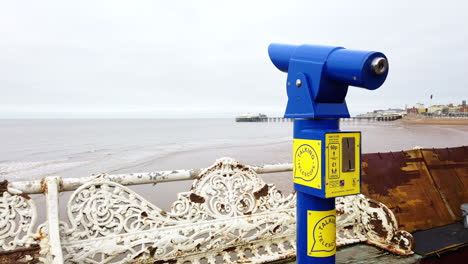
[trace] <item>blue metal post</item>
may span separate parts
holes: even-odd
[[[317,192],[311,195],[310,188],[301,184],[294,183],[294,187],[297,192],[297,206],[296,210],[297,214],[296,219],[297,223],[297,255],[296,253],[297,263],[320,263],[327,264],[335,263],[336,241],[336,231],[326,234],[320,233],[319,227],[309,225],[310,220],[317,214],[318,216],[316,220],[320,225],[322,217],[323,218],[332,220],[327,222],[326,227],[334,229],[336,219],[335,204],[335,198],[322,198]],[[294,140],[310,140],[319,139],[326,133],[339,133],[339,119],[331,119],[296,119],[294,122]],[[322,159],[320,166],[325,168],[325,159]],[[322,144],[322,148],[327,147]]]
[[[336,243],[336,220],[335,197],[356,194],[361,192],[361,137],[360,132],[339,131],[339,118],[350,118],[345,99],[349,85],[360,87],[371,90],[376,89],[382,85],[388,75],[388,63],[385,55],[379,52],[348,50],[341,47],[303,45],[298,46],[279,44],[270,44],[269,49],[270,58],[279,71],[288,72],[287,85],[288,102],[284,118],[294,118],[293,169],[294,188],[297,192],[297,240],[296,255],[298,264],[315,263],[325,264],[335,263]]]
[[[321,198],[298,191],[297,194],[296,223],[297,239],[296,252],[297,250],[296,259],[297,263],[312,263],[331,264],[335,263],[335,258],[334,249],[332,249],[333,255],[326,257],[312,257],[307,255],[313,249],[314,245],[310,246],[308,242],[308,212],[313,211],[321,211],[326,212],[335,210],[335,198]],[[332,218],[336,219],[335,215],[330,215]],[[313,241],[316,243],[320,243],[320,241]],[[331,247],[336,248],[336,244]],[[335,241],[336,241],[336,238],[331,238]]]

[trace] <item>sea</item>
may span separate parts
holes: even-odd
[[[282,163],[291,162],[292,138],[293,123],[289,122],[239,123],[232,118],[226,119],[74,119],[55,120],[43,119],[0,120],[0,180],[6,179],[10,181],[35,180],[49,176],[72,177],[82,177],[104,173],[113,174],[181,169],[206,168],[222,157],[231,157],[245,164],[254,165]],[[425,148],[436,148],[468,145],[468,125],[442,125],[408,124],[399,121],[387,122],[365,121],[347,121],[341,123],[341,130],[362,132],[362,153],[371,153],[407,150],[420,147]],[[135,186],[131,188],[147,196],[161,207],[167,209],[177,197],[177,193],[189,190],[191,182],[159,183],[155,186]],[[290,175],[286,173],[276,173],[261,176],[268,182],[276,184],[278,188],[287,192],[292,190]]]

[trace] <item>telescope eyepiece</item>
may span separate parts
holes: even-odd
[[[385,58],[381,57],[376,57],[371,63],[371,68],[373,72],[377,75],[380,75],[385,74],[388,68],[388,62]]]

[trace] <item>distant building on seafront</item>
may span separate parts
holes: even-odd
[[[411,107],[413,108],[408,108],[406,109],[407,113],[407,114],[414,115],[420,114],[419,113],[418,111],[419,109],[415,107]]]
[[[416,103],[413,107],[409,107],[405,106],[405,109],[394,108],[390,108],[386,110],[379,109],[357,116],[366,117],[389,116],[393,116],[398,115],[403,117],[407,115],[437,116],[459,117],[468,116],[468,107],[466,103],[466,100],[462,100],[461,105],[456,105],[452,103],[445,105],[433,105],[426,107],[421,103]]]
[[[445,105],[431,105],[426,108],[423,104],[419,103],[415,104],[413,108],[407,108],[406,110],[408,114],[414,114],[434,116],[463,116],[468,114],[468,106],[466,106],[466,100],[462,100],[462,103],[459,105],[455,105],[452,103]]]

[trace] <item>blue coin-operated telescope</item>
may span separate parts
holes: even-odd
[[[349,85],[374,90],[380,87],[386,79],[389,67],[385,55],[379,52],[350,50],[339,47],[304,45],[299,46],[279,44],[271,44],[268,50],[271,61],[280,70],[288,73],[287,84],[288,103],[284,117],[294,119],[293,166],[293,175],[294,187],[297,192],[297,245],[296,249],[297,263],[335,263],[336,243],[336,224],[335,197],[361,193],[361,132],[345,132],[339,130],[339,118],[350,118],[345,99]]]

